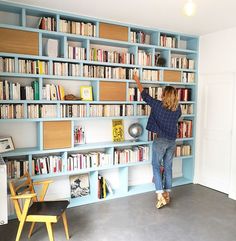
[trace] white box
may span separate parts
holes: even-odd
[[[7,199],[7,178],[6,169],[6,165],[3,160],[1,156],[0,158],[0,207],[1,205],[0,212],[0,225],[7,224],[8,222],[8,216]]]

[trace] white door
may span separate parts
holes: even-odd
[[[198,156],[199,156],[199,174],[198,183],[225,193],[229,193],[231,155],[232,133],[233,107],[234,103],[234,74],[208,74],[200,76],[201,80],[201,89],[198,90],[203,92],[199,94],[202,98],[198,100],[200,113],[198,113],[200,118],[199,119],[200,123],[198,133],[198,142],[200,145]]]

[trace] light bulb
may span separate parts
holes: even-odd
[[[188,1],[184,6],[184,11],[185,15],[189,16],[193,16],[195,13],[196,7],[192,0],[188,0]]]

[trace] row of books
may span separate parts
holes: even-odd
[[[39,157],[33,158],[33,164],[32,162],[33,168],[32,166],[33,175],[40,175],[52,173],[58,173],[72,171],[78,171],[78,170],[91,168],[98,167],[109,166],[113,165],[111,155],[106,153],[100,152],[91,152],[89,153],[82,153],[72,154],[66,159],[65,160],[63,156],[54,156],[48,155],[50,156]]]
[[[149,44],[150,44],[151,40],[151,35],[146,33],[142,31],[136,31],[132,30],[130,33],[130,41],[133,43]]]
[[[180,145],[177,145],[176,148],[175,153],[175,157],[186,156],[192,155],[191,154],[191,146],[188,144],[184,144]]]
[[[3,80],[5,81],[0,81],[0,100],[39,100],[39,83],[36,79],[30,84],[33,86],[23,86],[19,83],[10,82],[7,80]],[[47,84],[42,88],[42,100],[64,100],[65,98],[65,92],[63,87],[59,85]]]
[[[53,75],[66,76],[80,76],[80,65],[78,64],[69,63],[65,62],[53,62]]]
[[[119,150],[115,150],[114,155],[114,165],[130,163],[145,161],[148,161],[149,159],[149,146],[134,146],[136,147]]]
[[[134,116],[134,105],[128,105],[124,104],[122,105],[90,105],[89,114],[90,117],[95,117],[130,116]],[[28,104],[27,107],[27,118],[57,118],[57,105],[53,105],[47,104],[48,105],[38,104]],[[1,119],[15,119],[24,118],[24,104],[7,104],[5,105],[0,105],[0,113]],[[60,118],[77,117],[86,117],[86,105],[66,104],[68,105],[60,105]],[[150,115],[150,110],[149,106],[145,105],[137,105],[137,116],[145,115]],[[193,104],[181,104],[182,115],[193,114]],[[156,87],[150,87],[152,92],[154,88],[156,92]]]
[[[195,74],[194,73],[184,72],[183,71],[182,78],[182,82],[185,83],[194,83],[195,81]]]
[[[145,161],[149,160],[149,151],[150,151],[148,146],[138,146],[131,149],[115,150],[114,154],[114,158],[113,163],[110,154],[105,153],[101,152],[94,152],[83,154],[84,153],[75,154],[71,154],[65,162],[61,156],[47,156],[43,157],[33,158],[32,167],[32,175],[39,175],[53,173],[57,173],[69,171],[74,171],[88,168],[109,166],[114,165]],[[29,160],[9,160],[5,159],[6,164],[7,168],[7,178],[12,179],[19,178],[29,171]],[[191,146],[188,144],[176,145],[175,157],[186,156],[191,155]],[[75,131],[83,129],[79,127],[75,129]]]
[[[152,66],[152,54],[151,52],[149,53],[143,50],[139,50],[138,53],[138,63],[139,65]]]
[[[6,160],[5,158],[5,161],[7,169],[7,177],[10,179],[20,178],[22,176],[27,172],[29,171],[29,161],[27,160]]]
[[[29,104],[27,107],[27,114],[28,118],[56,118],[57,116],[57,105],[45,105],[33,104]]]
[[[84,65],[84,77],[88,77],[109,78],[105,76],[111,76],[114,71],[116,72],[116,78],[124,79],[129,77],[129,79],[133,79],[133,73],[129,74],[131,69],[105,66],[100,66]],[[19,73],[26,74],[49,74],[49,62],[45,61],[37,60],[31,60],[19,59]],[[53,62],[53,74],[61,76],[80,76],[80,65],[71,63],[63,62]],[[102,56],[100,60],[99,56],[95,58],[91,57],[91,60],[96,61],[109,62],[113,63],[134,64],[134,58],[133,54],[127,53],[117,53],[114,55],[115,51],[109,56]],[[182,58],[172,58],[172,65],[171,67],[175,68],[194,69],[194,61],[184,57]],[[85,48],[75,47],[68,46],[68,58],[74,59],[85,60],[86,58],[86,53]],[[0,57],[0,72],[15,72],[14,63],[14,59],[10,58],[4,58]],[[143,80],[152,81],[156,81],[160,80],[160,71],[154,70],[143,70]],[[151,56],[151,53],[145,54],[147,53],[139,51],[138,63],[142,65],[152,66]],[[195,77],[194,73],[184,72],[182,76],[182,82],[187,83],[193,83]],[[157,57],[154,65],[159,66]],[[117,71],[120,72],[118,75]]]
[[[172,48],[176,48],[177,46],[177,41],[175,37],[165,35],[161,35],[160,38],[160,46],[165,47]]]
[[[49,31],[56,31],[56,21],[54,17],[41,17],[39,21],[39,29],[41,29]]]
[[[193,127],[192,120],[182,120],[184,121],[179,121],[178,124],[177,138],[191,138],[193,133],[192,134]],[[149,141],[153,141],[156,135],[157,134],[149,131],[148,134],[148,139]]]
[[[187,123],[185,120],[183,124],[183,122],[180,122],[178,125],[178,131],[177,138],[187,138],[192,137],[192,121],[191,123]],[[148,131],[148,141],[153,141],[156,137],[156,133]],[[181,146],[183,145],[178,145]]]
[[[3,105],[4,104],[0,105],[0,119],[19,119],[24,118],[24,105],[20,104],[11,104]]]
[[[110,183],[107,179],[99,174],[98,177],[98,198],[101,199],[106,199],[108,195],[113,195],[114,193],[114,192]]]
[[[84,77],[100,78],[119,79],[133,79],[134,70],[132,69],[123,68],[119,67],[98,66],[91,65],[84,65],[83,68],[83,73]]]
[[[182,115],[193,114],[193,104],[181,104],[180,107],[181,107]]]
[[[145,116],[150,115],[151,111],[151,107],[149,105],[143,104],[145,105],[137,105],[136,115],[139,116]]]
[[[68,104],[66,105],[61,105],[60,108],[60,114],[61,118],[72,117],[86,117],[86,105],[80,104],[82,105],[76,104]]]
[[[59,22],[59,26],[60,32],[69,33],[79,35],[96,37],[96,25],[90,22],[86,23],[81,21],[82,22],[77,21],[73,21],[62,19],[60,19]]]
[[[129,100],[132,101],[142,101],[141,93],[140,92],[137,87],[130,87],[128,91],[129,96]]]
[[[68,171],[72,171],[84,169],[89,168],[102,167],[109,166],[113,165],[111,155],[107,153],[101,152],[92,152],[88,153],[84,153],[72,154],[68,157],[67,164],[67,169]]]
[[[90,105],[90,117],[102,117],[119,116],[133,116],[134,114],[134,106],[132,105],[128,105],[122,104],[124,105]]]
[[[190,69],[194,69],[194,61],[193,59],[189,59],[185,57],[171,57],[171,67],[174,68]]]
[[[0,100],[39,100],[39,82],[36,80],[31,83],[32,86],[23,86],[19,83],[16,83],[10,82],[7,80],[3,80],[5,81],[0,81]],[[65,98],[65,92],[64,88],[60,85],[46,84],[42,89],[42,100],[64,100]],[[186,101],[191,99],[191,89],[179,89],[179,99],[184,101],[185,99]],[[141,100],[140,96],[136,98],[137,97],[133,97],[140,94],[136,91],[138,90],[134,88],[129,88],[129,97],[131,101],[137,100]],[[157,74],[159,77],[159,71],[151,71],[156,73],[153,75]],[[146,73],[149,72],[148,70]],[[144,75],[144,70],[143,73]]]
[[[109,51],[101,49],[92,48],[91,50],[90,48],[90,60],[92,61],[107,62],[112,63],[131,64],[135,64],[134,54],[124,52],[120,53],[116,51]]]
[[[15,72],[15,62],[14,58],[10,58],[0,57],[0,72]]]
[[[86,60],[86,48],[73,46],[68,45],[68,58],[70,59],[85,60]]]
[[[15,83],[11,81],[10,82],[7,80],[2,80],[4,81],[0,81],[0,100],[38,100],[39,98],[39,90],[35,88],[36,82],[38,83],[38,81],[34,81],[32,82],[32,86],[23,86],[19,83]]]
[[[24,74],[45,74],[45,75],[49,74],[49,63],[46,61],[37,60],[19,59],[18,62],[18,72]]]
[[[184,121],[179,121],[178,123],[178,127],[177,138],[191,138],[192,136],[192,132],[193,128],[192,124],[192,120],[182,120]]]
[[[63,170],[62,159],[62,157],[60,156],[44,156],[46,157],[41,157],[33,158],[32,167],[32,175],[40,175],[52,173],[59,173],[66,170]]]
[[[142,80],[145,81],[159,81],[160,79],[161,71],[157,70],[148,70],[144,69],[142,73]]]
[[[152,98],[159,100],[163,99],[162,98],[162,96],[163,88],[161,87],[144,87],[144,91],[149,94]],[[141,94],[137,87],[133,87],[129,88],[129,100],[132,101],[143,101],[141,95]]]
[[[153,56],[152,52],[148,52],[144,50],[139,50],[138,53],[138,64],[144,66],[153,66],[154,63],[154,67],[155,66],[164,67],[166,66],[166,62],[165,58],[161,57],[161,53],[155,53],[154,56],[154,62],[153,64],[152,61],[152,56]]]
[[[74,129],[74,143],[77,144],[84,144],[86,143],[85,134],[85,129],[81,126],[76,126]]]
[[[190,88],[176,88],[178,96],[178,100],[181,101],[191,101],[192,97],[192,89]]]
[[[46,84],[47,85],[43,86],[42,91],[42,100],[65,100],[65,92],[64,87],[60,86],[62,85]]]
[[[161,101],[162,99],[162,97],[163,87],[144,87],[144,91],[149,94],[153,98]],[[191,101],[191,97],[192,89],[188,88],[176,88],[178,96],[178,100],[181,101]],[[133,87],[129,88],[129,100],[132,101],[142,101],[142,98],[140,93],[137,87]]]

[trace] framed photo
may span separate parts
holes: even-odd
[[[14,146],[13,142],[11,137],[6,137],[4,138],[0,138],[0,153],[1,153],[13,150],[15,149]]]
[[[90,173],[84,173],[86,174],[81,174],[73,176],[70,176],[70,180],[71,194],[71,198],[74,198],[81,197],[89,195],[90,191],[89,174]]]
[[[92,89],[92,87],[90,86],[82,86],[80,87],[81,95],[82,100],[86,100],[91,101],[93,100]]]

